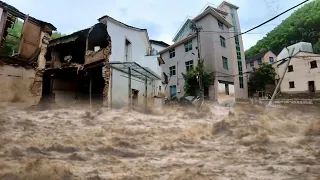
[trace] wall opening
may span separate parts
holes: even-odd
[[[308,88],[310,93],[314,93],[315,91],[315,85],[314,81],[309,81],[308,84]]]
[[[131,58],[131,53],[132,47],[131,42],[127,39],[125,39],[125,62],[129,62],[132,61]]]
[[[18,53],[21,40],[24,22],[24,20],[20,18],[15,17],[9,13],[8,14],[7,19],[5,23],[1,44],[1,54],[7,56],[16,56]]]

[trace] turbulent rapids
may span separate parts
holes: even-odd
[[[316,109],[301,110],[293,109],[273,109],[266,111],[258,106],[244,105],[230,109],[230,108],[208,105],[199,112],[191,109],[184,110],[180,108],[163,110],[165,112],[149,115],[121,110],[98,109],[90,113],[81,108],[67,109],[55,109],[43,111],[19,110],[12,110],[2,109],[0,119],[0,179],[21,180],[32,180],[89,179],[95,180],[102,179],[169,179],[176,180],[195,179],[199,180],[208,179],[320,179],[320,111]]]

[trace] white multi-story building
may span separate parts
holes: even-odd
[[[215,78],[211,87],[205,89],[205,96],[209,96],[210,99],[217,100],[226,96],[240,98],[248,98],[247,87],[247,80],[243,75],[246,70],[242,37],[236,35],[241,32],[240,27],[239,19],[237,11],[238,7],[224,1],[216,8],[208,7],[201,13],[192,19],[187,19],[173,39],[174,44],[165,49],[160,51],[161,57],[164,61],[165,64],[162,65],[162,71],[166,74],[162,76],[164,83],[167,78],[167,87],[165,90],[167,97],[177,96],[179,98],[185,95],[184,88],[184,80],[181,73],[185,73],[190,69],[197,65],[198,57],[198,47],[200,50],[200,58],[204,60],[204,67],[206,72],[212,72]],[[192,30],[194,26],[201,27],[199,38],[200,44],[197,43],[197,34]]]

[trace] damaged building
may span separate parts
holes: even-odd
[[[102,105],[115,108],[120,108],[125,106],[146,108],[147,103],[149,106],[156,105],[162,105],[162,99],[154,99],[162,92],[158,85],[162,81],[160,80],[161,70],[159,73],[160,63],[158,57],[151,54],[152,48],[149,39],[147,30],[130,26],[116,20],[108,16],[104,16],[98,19],[98,23],[91,27],[54,40],[50,41],[46,55],[46,69],[43,76],[43,98],[52,102],[60,104],[77,104],[88,103],[96,105]]]
[[[47,46],[51,38],[52,32],[57,29],[51,24],[27,15],[21,12],[14,7],[0,1],[0,102],[24,102],[32,104],[37,104],[41,98],[42,92],[42,76],[45,66],[45,57]]]

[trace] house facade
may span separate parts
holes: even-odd
[[[163,74],[162,79],[166,86],[165,91],[168,98],[175,96],[179,98],[185,95],[184,88],[184,81],[182,73],[185,73],[196,66],[198,61],[198,47],[200,51],[200,58],[204,60],[204,67],[206,72],[210,72],[214,74],[215,79],[211,86],[205,90],[205,96],[209,96],[210,99],[217,100],[221,97],[244,98],[248,98],[247,89],[247,81],[243,74],[246,70],[243,45],[241,36],[237,36],[237,32],[241,32],[237,11],[238,7],[227,2],[223,2],[216,8],[208,7],[201,13],[193,19],[187,19],[182,27],[175,36],[173,40],[175,43],[159,53],[164,61],[162,68]],[[201,27],[199,34],[199,44],[193,27]]]
[[[0,102],[17,102],[31,104],[31,105],[36,104],[40,101],[42,88],[42,77],[45,66],[45,55],[52,33],[56,28],[51,24],[37,19],[25,14],[14,7],[1,1],[0,2],[0,78]],[[12,33],[11,29],[20,23],[23,24],[18,35]]]
[[[282,82],[280,86],[280,91],[283,93],[293,94],[296,93],[320,93],[320,54],[315,54],[311,52],[297,52],[295,56],[291,60],[286,73]],[[281,77],[287,64],[287,61],[277,65],[277,78]]]
[[[61,104],[67,104],[84,101],[88,102],[89,98],[98,104],[116,108],[120,108],[126,106],[130,103],[136,107],[145,105],[146,96],[149,101],[153,101],[152,97],[156,94],[157,84],[161,83],[160,77],[156,80],[162,73],[158,71],[160,67],[157,56],[151,56],[151,46],[148,35],[147,30],[130,26],[116,20],[108,16],[104,16],[98,19],[98,23],[90,28],[79,31],[67,36],[56,39],[50,42],[47,57],[47,63],[48,85],[45,94],[49,94],[54,101]],[[129,68],[132,75],[128,75]],[[155,78],[148,78],[151,76]]]
[[[261,53],[253,57],[246,60],[246,63],[247,69],[249,72],[255,70],[253,69],[258,69],[261,64],[263,63],[272,64],[276,62],[277,60],[277,53],[270,50],[269,51]]]

